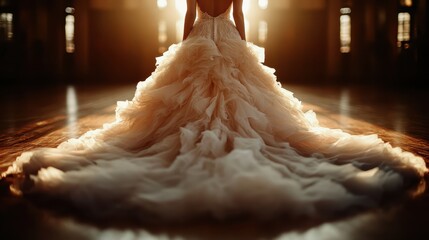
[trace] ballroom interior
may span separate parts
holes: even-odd
[[[428,5],[426,0],[252,0],[244,0],[244,10],[246,17],[248,41],[265,48],[266,54],[265,64],[276,69],[278,80],[283,83],[348,84],[373,84],[387,86],[394,84],[403,87],[422,86],[429,77],[427,64],[429,55],[428,22]],[[156,57],[161,55],[170,45],[181,41],[184,15],[186,8],[184,0],[4,0],[0,0],[0,59],[1,85],[37,84],[115,84],[132,83],[143,80],[154,70]]]
[[[116,101],[133,98],[137,82],[144,81],[155,70],[156,58],[162,55],[171,45],[180,43],[182,39],[186,0],[0,0],[0,137],[0,173],[5,171],[20,153],[38,147],[55,147],[60,143],[114,120]],[[302,101],[304,110],[314,110],[322,126],[342,129],[353,134],[376,134],[393,145],[423,157],[429,163],[429,113],[427,80],[429,76],[429,0],[243,0],[247,40],[265,49],[265,65],[275,69],[278,82]],[[248,240],[267,239],[280,240],[303,239],[424,239],[429,233],[426,223],[429,212],[429,191],[425,189],[426,179],[411,193],[414,197],[394,200],[374,210],[326,219],[279,219],[261,222],[252,220],[220,222],[210,220],[172,225],[107,221],[95,222],[80,218],[80,214],[63,206],[54,206],[13,195],[8,180],[0,179],[0,239],[244,239]]]

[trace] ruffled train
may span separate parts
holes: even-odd
[[[133,211],[146,218],[174,220],[206,215],[222,218],[243,214],[270,217],[280,214],[314,216],[341,211],[356,207],[367,207],[376,205],[383,195],[403,190],[407,183],[421,178],[427,170],[423,159],[384,142],[375,135],[351,135],[340,130],[320,127],[313,111],[303,112],[300,101],[295,98],[276,81],[274,70],[263,65],[263,50],[238,38],[225,38],[218,41],[196,35],[172,47],[158,59],[155,72],[146,80],[138,84],[134,98],[130,101],[117,102],[116,121],[106,124],[100,129],[90,131],[76,139],[71,139],[54,148],[43,148],[23,153],[5,174],[23,174],[32,184],[27,189],[20,180],[16,182],[15,189],[26,194],[36,193],[55,199],[62,199],[96,216],[113,216]]]

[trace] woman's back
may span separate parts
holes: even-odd
[[[197,0],[197,3],[200,8],[203,12],[205,12],[210,15],[215,17],[225,12],[231,5],[233,1],[234,0]]]

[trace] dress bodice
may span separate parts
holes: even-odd
[[[232,8],[232,4],[222,13],[216,16],[212,16],[206,12],[202,10],[198,4],[197,5],[198,17],[195,23],[192,31],[189,37],[203,37],[211,39],[216,42],[220,40],[227,39],[240,39],[240,35],[236,29],[234,24],[230,17],[231,10]]]
[[[198,4],[197,5],[198,13],[198,17],[201,18],[205,19],[216,18],[225,18],[229,19],[232,6],[232,4],[228,7],[226,11],[216,16],[212,16],[206,12],[202,10]]]

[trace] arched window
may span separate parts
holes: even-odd
[[[341,12],[340,19],[340,44],[341,42],[340,51],[342,53],[349,53],[351,50],[351,8],[347,7],[345,7],[340,9],[340,14]]]
[[[14,33],[13,32],[13,14],[11,13],[0,13],[0,40],[3,41],[11,41],[13,38]]]
[[[75,32],[75,19],[74,14],[73,16],[75,10],[71,7],[67,7],[65,10],[66,14],[65,21],[65,32],[66,48],[66,52],[69,53],[73,53],[75,50],[74,38]]]
[[[413,1],[411,0],[400,0],[400,6],[398,14],[398,20],[397,39],[397,43],[398,47],[406,49],[409,49],[412,36],[411,28],[412,30],[412,15]]]

